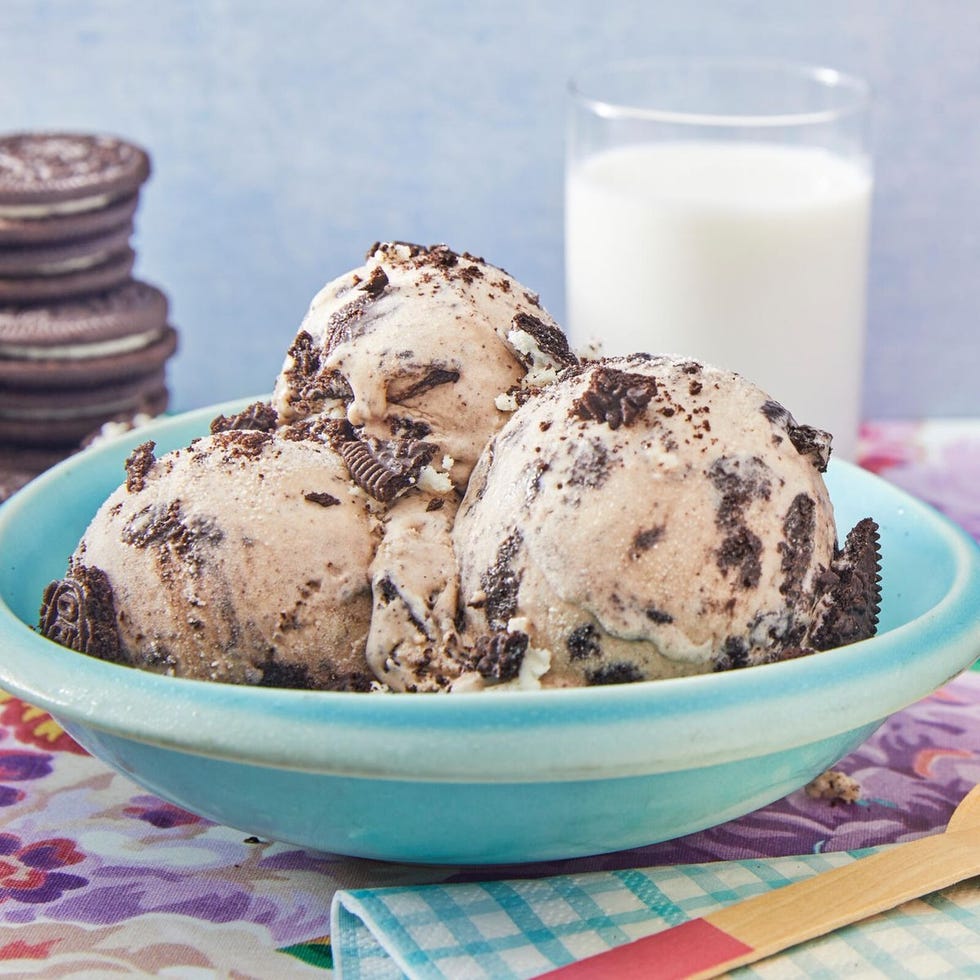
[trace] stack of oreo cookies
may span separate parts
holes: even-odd
[[[147,153],[135,145],[113,137],[72,133],[23,133],[0,136],[0,501],[48,466],[74,452],[107,422],[161,413],[169,402],[164,367],[176,348],[177,332],[168,324],[168,301],[160,289],[131,277],[135,255],[130,243],[140,190],[151,172]]]

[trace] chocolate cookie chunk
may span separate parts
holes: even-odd
[[[878,525],[872,518],[865,518],[857,523],[847,536],[843,549],[832,561],[830,570],[823,575],[820,583],[824,592],[824,604],[811,633],[810,642],[816,650],[826,650],[856,642],[873,636],[876,632],[881,600],[880,574],[881,562]]]
[[[263,402],[254,402],[238,413],[231,416],[219,415],[210,422],[210,430],[211,434],[232,430],[254,430],[266,432],[273,432],[278,426],[278,415],[269,403]]]
[[[512,680],[518,676],[528,645],[528,635],[520,631],[499,631],[494,633],[481,635],[476,640],[472,654],[472,668],[485,678],[499,682]]]
[[[72,560],[66,578],[49,583],[43,595],[39,623],[40,632],[49,639],[73,650],[113,661],[121,661],[113,593],[109,580],[101,569],[88,567]]]
[[[622,425],[629,426],[642,414],[657,391],[657,384],[654,378],[610,368],[603,368],[594,371],[589,387],[583,392],[573,407],[574,412],[580,419],[606,423],[613,431]]]
[[[381,440],[367,436],[341,443],[339,450],[348,467],[352,480],[366,492],[380,502],[389,503],[404,491],[417,484],[421,471],[430,461],[436,449],[433,444],[403,439]]]

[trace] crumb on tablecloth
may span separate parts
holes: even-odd
[[[850,804],[858,800],[860,796],[860,783],[847,774],[838,770],[828,769],[805,786],[805,791],[808,796],[815,799],[825,799],[830,801],[831,805],[842,803]]]

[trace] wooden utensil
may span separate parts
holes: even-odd
[[[554,970],[543,976],[563,980],[596,980],[600,978],[678,980],[713,977],[935,891],[980,874],[980,785],[966,795],[953,813],[944,832],[894,846],[854,862],[737,903],[707,915]]]

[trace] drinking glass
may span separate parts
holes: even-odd
[[[853,459],[860,420],[872,173],[869,139],[869,88],[863,80],[832,69],[771,62],[694,59],[655,59],[618,62],[586,70],[571,82],[567,133],[565,254],[568,334],[579,352],[613,355],[641,351],[689,356],[741,373],[783,403],[798,420],[833,433],[835,455]]]

